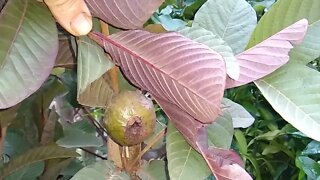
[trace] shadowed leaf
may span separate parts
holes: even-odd
[[[37,162],[49,159],[59,158],[63,158],[76,157],[80,155],[73,150],[64,148],[54,145],[50,145],[48,146],[44,146],[38,147],[31,149],[23,154],[12,160],[7,164],[5,165],[0,174],[0,179],[1,179],[26,166]]]
[[[137,172],[138,176],[143,180],[167,180],[166,172],[165,167],[165,162],[162,160],[154,160],[141,167]]]
[[[113,93],[107,81],[107,77],[103,76],[109,69],[113,67],[113,63],[110,60],[105,54],[102,48],[98,45],[92,40],[87,37],[81,37],[78,41],[78,61],[77,66],[78,89],[77,94],[78,92],[77,98],[80,104],[91,106],[98,106],[103,107],[111,97]]]
[[[114,94],[114,92],[112,88],[110,86],[110,79],[107,73],[106,73],[93,82],[85,89],[83,93],[79,95],[78,100],[81,104],[94,107],[106,107],[110,102]]]
[[[63,168],[64,169],[70,164],[73,159],[71,158],[69,158],[69,159],[53,161],[54,160],[49,161],[49,163],[47,165],[46,171],[44,173],[40,178],[40,180],[57,179],[61,172]],[[51,165],[50,163],[51,161]]]
[[[72,36],[59,33],[59,48],[58,53],[55,64],[55,67],[62,67],[71,68],[75,66],[76,64],[76,60],[75,56],[74,51],[71,45],[71,41],[75,39]]]
[[[17,115],[17,112],[20,106],[20,104],[17,105],[7,109],[1,110],[0,111],[0,127],[4,127],[7,126],[12,123],[15,119]]]

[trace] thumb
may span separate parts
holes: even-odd
[[[46,3],[53,15],[62,27],[63,27],[70,33],[76,36],[86,35],[87,34],[91,31],[92,27],[92,18],[89,10],[84,1],[85,0],[44,0],[45,4]]]

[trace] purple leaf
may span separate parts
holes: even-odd
[[[305,19],[303,19],[286,28],[267,39],[255,46],[241,53],[236,56],[238,62],[240,66],[240,75],[238,80],[234,80],[227,77],[226,88],[230,88],[240,86],[248,83],[263,77],[271,73],[280,67],[288,61],[289,57],[288,52],[292,49],[294,45],[301,43],[307,30],[308,25],[308,21]]]
[[[207,132],[206,125],[198,121],[185,112],[180,110],[180,108],[175,105],[161,99],[162,98],[154,97],[159,104],[175,126],[184,136],[189,144],[194,148],[200,153],[201,153],[213,173],[218,180],[227,179],[232,179],[247,180],[251,178],[246,171],[242,168],[243,164],[241,159],[235,152],[231,150],[227,150],[208,146]]]
[[[101,19],[106,22],[118,27],[125,29],[136,29],[142,27],[143,25],[158,8],[162,4],[164,0],[85,0],[88,6],[93,15]]]
[[[133,84],[149,92],[154,96],[158,97],[174,104],[184,111],[201,122],[206,123],[213,122],[220,112],[220,106],[224,91],[226,74],[225,63],[220,55],[204,45],[188,39],[177,33],[171,33],[155,34],[139,30],[132,30],[119,33],[106,37],[98,33],[91,34],[91,37],[105,47],[106,51],[111,55],[115,64],[121,67],[122,71]]]

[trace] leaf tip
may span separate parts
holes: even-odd
[[[291,43],[294,45],[297,45],[301,43],[302,43],[307,32],[308,26],[308,20],[304,18],[300,20],[293,24],[292,26],[296,26],[297,31],[298,31],[300,36],[298,37],[300,38],[296,38],[298,39],[293,41],[292,39]]]

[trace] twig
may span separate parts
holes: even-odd
[[[0,125],[0,159],[1,161],[1,157],[3,153],[3,143],[4,145],[5,138],[7,131],[7,126],[1,127]]]
[[[60,67],[61,68],[65,68],[72,67],[77,65],[77,63],[68,63],[64,64],[58,64],[53,67],[56,68]]]
[[[132,169],[134,165],[138,162],[145,153],[156,143],[165,135],[166,129],[164,129],[160,131],[151,141],[140,153],[128,167],[128,169]]]
[[[104,133],[106,133],[106,132],[103,127],[99,124],[91,114],[89,110],[85,107],[82,107],[82,108],[86,113],[86,114],[90,121],[95,127],[97,131],[98,134],[102,137],[105,142],[107,142],[108,141],[106,137],[105,138]]]
[[[90,151],[86,149],[81,147],[80,149],[90,154],[100,158],[104,160],[108,160],[108,159],[102,156]]]

